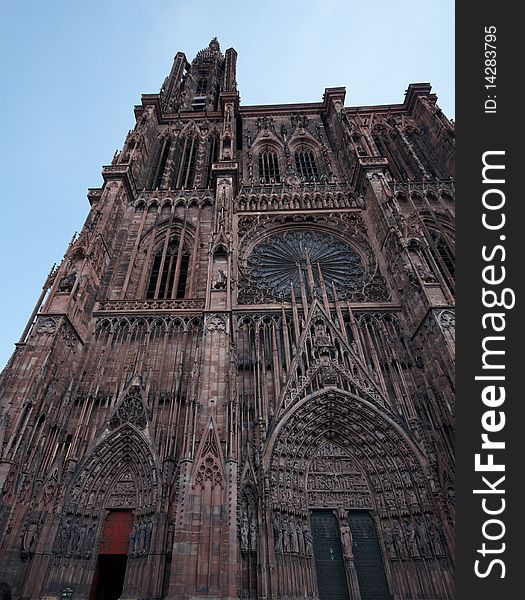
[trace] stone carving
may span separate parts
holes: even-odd
[[[429,544],[426,525],[424,520],[425,519],[421,518],[416,521],[416,529],[418,541],[421,552],[424,557],[427,557],[431,555],[431,550]]]
[[[214,289],[221,290],[222,290],[226,289],[227,283],[227,279],[225,274],[223,270],[219,268],[217,280],[213,285]]]
[[[250,520],[249,528],[250,540],[250,549],[252,552],[257,550],[257,522],[255,514],[252,514]]]
[[[290,165],[290,172],[286,174],[285,185],[282,189],[277,190],[268,184],[254,185],[249,177],[249,185],[245,186],[236,198],[234,204],[234,209],[238,212],[252,212],[303,210],[311,210],[316,211],[329,209],[358,208],[363,208],[364,204],[363,199],[348,188],[327,181],[313,182],[302,181]],[[248,164],[249,175],[253,178],[253,165]],[[327,175],[323,175],[323,179],[331,177]],[[307,186],[316,186],[311,188]]]
[[[240,543],[241,551],[248,551],[249,547],[249,525],[248,516],[245,510],[241,515],[240,530]]]
[[[74,286],[76,281],[77,275],[75,271],[73,271],[62,277],[58,284],[57,291],[64,293],[70,293]]]
[[[39,525],[37,519],[31,519],[25,524],[22,536],[21,551],[21,556],[22,560],[26,560],[31,557],[34,553],[37,544],[39,532]]]
[[[362,472],[352,458],[338,446],[332,443],[326,443],[314,456],[310,463],[307,482],[308,500],[310,507],[323,507],[370,508],[372,504],[367,482]]]
[[[210,314],[206,316],[205,325],[207,332],[213,332],[217,331],[222,332],[227,332],[227,318],[228,317],[216,314],[214,315]]]
[[[195,484],[204,487],[208,482],[212,487],[219,486],[223,487],[223,475],[220,463],[220,444],[211,421],[209,421],[208,429],[201,451],[201,457],[198,463],[195,479]]]
[[[36,325],[35,332],[36,334],[41,335],[45,334],[48,335],[52,335],[56,331],[57,323],[55,319],[47,317],[49,318],[39,318]]]
[[[278,554],[283,551],[283,533],[280,518],[275,514],[272,521],[272,525],[274,541],[275,550]]]
[[[353,559],[352,537],[350,528],[347,522],[343,521],[340,526],[341,544],[342,545],[343,557],[347,560]]]
[[[416,529],[412,521],[406,521],[404,526],[405,532],[406,537],[409,550],[412,557],[419,557],[420,554],[417,542],[417,536]]]
[[[403,536],[403,532],[400,524],[398,520],[394,520],[392,526],[392,531],[393,541],[396,548],[398,556],[402,559],[406,559],[408,555],[406,545]]]
[[[119,404],[114,414],[109,423],[109,428],[112,430],[127,422],[137,427],[142,430],[147,426],[148,418],[145,407],[137,387],[133,387]]]
[[[303,534],[305,546],[305,552],[306,556],[312,556],[313,554],[313,541],[312,534],[310,530],[307,525],[303,525]]]
[[[299,553],[299,542],[298,538],[297,529],[294,521],[291,517],[288,522],[289,540],[289,548],[290,552],[295,553]]]
[[[444,548],[441,538],[441,535],[436,525],[433,521],[429,522],[427,531],[433,553],[437,556],[443,556],[446,554]]]
[[[455,313],[450,310],[444,310],[439,313],[439,322],[440,326],[444,329],[455,329]]]
[[[383,538],[388,556],[391,558],[396,558],[397,555],[394,543],[393,529],[388,525],[383,526]]]

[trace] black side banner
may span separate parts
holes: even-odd
[[[523,194],[519,188],[523,176],[522,119],[519,103],[523,35],[516,6],[510,3],[481,1],[476,3],[457,2],[456,42],[457,70],[457,288],[458,292],[457,381],[457,599],[522,599],[524,520],[521,493],[525,472],[523,413],[524,396],[522,382],[525,371],[524,354],[521,350],[523,338],[523,258],[524,222],[521,218]]]

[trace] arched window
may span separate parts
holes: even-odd
[[[439,234],[432,232],[432,243],[430,247],[432,255],[438,266],[438,267],[446,281],[448,276],[454,280],[455,272],[455,260],[454,255],[446,239],[445,239]]]
[[[186,291],[186,285],[188,276],[189,258],[189,253],[177,236],[172,236],[167,245],[163,244],[155,252],[149,281],[146,294],[146,298],[151,299],[167,299],[184,298]]]
[[[182,157],[178,168],[175,172],[172,188],[176,189],[181,188],[191,188],[194,182],[196,161],[199,143],[197,137],[193,135],[185,137],[182,143]]]
[[[308,146],[301,146],[295,153],[295,162],[297,171],[301,178],[307,181],[315,181],[318,177],[318,172],[313,151]]]
[[[406,133],[406,137],[421,162],[431,177],[444,179],[448,178],[449,174],[445,165],[436,154],[436,149],[430,142],[428,133],[412,128]]]
[[[259,155],[258,163],[259,169],[259,178],[261,183],[280,183],[280,176],[278,159],[277,154],[273,149],[268,148],[264,148]]]
[[[161,146],[159,156],[157,163],[156,168],[153,179],[151,188],[156,189],[161,187],[163,177],[166,166],[166,163],[169,155],[171,143],[169,139],[164,139]]]
[[[421,176],[421,171],[414,163],[414,159],[408,160],[405,152],[399,146],[395,130],[380,126],[375,128],[372,135],[375,144],[381,156],[388,159],[389,169],[393,177],[398,180],[402,181],[414,178],[419,179]]]
[[[205,95],[207,90],[207,79],[203,77],[198,80],[196,91],[196,95],[199,96]]]
[[[208,153],[207,176],[207,187],[211,187],[212,181],[212,164],[218,161],[219,153],[219,140],[218,135],[212,134],[209,140]]]

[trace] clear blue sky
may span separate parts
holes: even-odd
[[[347,86],[347,106],[402,102],[407,85],[412,82],[431,82],[439,104],[450,118],[454,116],[454,0],[377,0],[373,3],[351,0],[230,0],[226,1],[126,0],[0,0],[0,165],[1,172],[0,267],[0,368],[6,363],[31,312],[52,263],[60,261],[74,231],[80,229],[88,211],[87,188],[101,186],[100,165],[108,164],[134,122],[132,107],[140,102],[140,93],[157,93],[179,49],[190,59],[216,35],[223,51],[232,45],[239,53],[237,79],[243,105],[321,101],[325,86]]]

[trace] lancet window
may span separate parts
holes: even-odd
[[[297,171],[301,178],[307,181],[315,181],[318,177],[318,172],[314,153],[308,146],[301,146],[295,153],[295,162]]]
[[[167,244],[163,244],[155,251],[148,285],[146,295],[147,299],[171,299],[184,298],[186,291],[190,255],[178,236],[172,236]]]
[[[191,135],[184,138],[182,142],[182,152],[179,167],[175,172],[172,188],[176,189],[181,188],[192,188],[194,181],[197,155],[199,144],[198,137]]]
[[[258,163],[259,169],[259,178],[261,183],[280,183],[280,175],[278,157],[276,152],[270,148],[264,148],[259,155]]]

